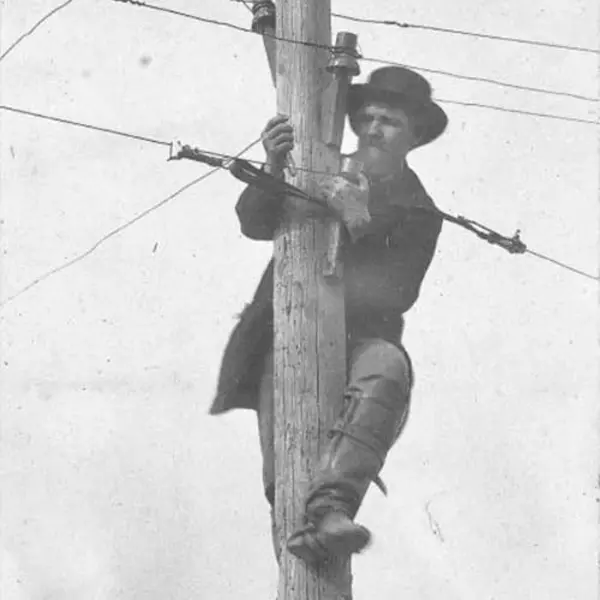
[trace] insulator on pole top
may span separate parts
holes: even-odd
[[[274,30],[276,25],[276,8],[274,3],[270,0],[260,0],[253,3],[252,10],[254,16],[252,22],[252,31],[263,34],[266,29]]]
[[[353,77],[360,74],[360,70],[358,62],[359,55],[357,51],[357,35],[350,32],[339,32],[336,37],[336,43],[332,50],[332,54],[327,68],[327,72],[334,73],[339,70],[345,70],[349,76]]]

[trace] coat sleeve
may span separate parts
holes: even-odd
[[[251,239],[258,240],[272,240],[281,218],[282,202],[280,197],[268,193],[255,186],[249,185],[242,193],[236,205],[236,211],[241,227],[242,234]]]
[[[389,247],[381,244],[378,249],[364,252],[361,259],[357,261],[348,280],[347,292],[353,305],[362,310],[382,312],[386,313],[399,311],[403,313],[409,310],[417,300],[423,280],[433,258],[442,226],[442,219],[436,214],[430,212],[409,210],[389,238]]]
[[[398,266],[392,269],[395,279],[393,283],[395,289],[402,289],[402,281],[407,279],[410,283],[406,296],[403,301],[406,307],[403,312],[409,309],[417,299],[419,294],[422,283],[433,259],[442,227],[443,220],[439,215],[430,212],[410,211],[403,228],[399,228],[391,238],[391,263]]]

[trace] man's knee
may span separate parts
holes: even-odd
[[[412,368],[407,353],[399,347],[383,339],[371,338],[363,341],[352,353],[349,380],[349,387],[357,385],[361,387],[377,381],[385,381],[395,385],[404,395],[408,395],[412,386]]]

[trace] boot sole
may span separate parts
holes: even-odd
[[[358,527],[352,531],[348,531],[338,534],[330,535],[325,538],[322,543],[325,548],[332,554],[339,556],[359,553],[367,547],[371,540],[371,536],[368,530],[363,527]]]
[[[355,553],[359,553],[367,547],[371,540],[371,535],[367,529],[363,527],[358,527],[351,531],[347,531],[336,534],[320,534],[317,539],[312,538],[312,544],[308,543],[305,537],[289,541],[287,545],[288,551],[300,559],[310,564],[315,564],[324,559],[326,555],[340,557],[348,556]],[[314,551],[314,546],[320,547],[318,552]]]

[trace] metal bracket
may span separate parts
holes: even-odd
[[[333,75],[333,89],[331,101],[327,108],[333,113],[325,122],[324,140],[327,145],[339,151],[341,146],[347,109],[347,99],[351,78],[360,74],[357,47],[357,35],[350,32],[339,32],[336,37],[336,43],[334,47],[326,70]],[[331,224],[328,233],[329,237],[323,272],[324,277],[340,280],[344,274],[341,259],[341,249],[343,241],[341,222],[337,221]]]
[[[174,160],[187,159],[193,160],[210,166],[228,168],[232,161],[232,159],[224,158],[209,154],[199,149],[186,144],[185,145],[176,140],[176,141],[171,142],[169,149],[169,156],[168,161]]]

